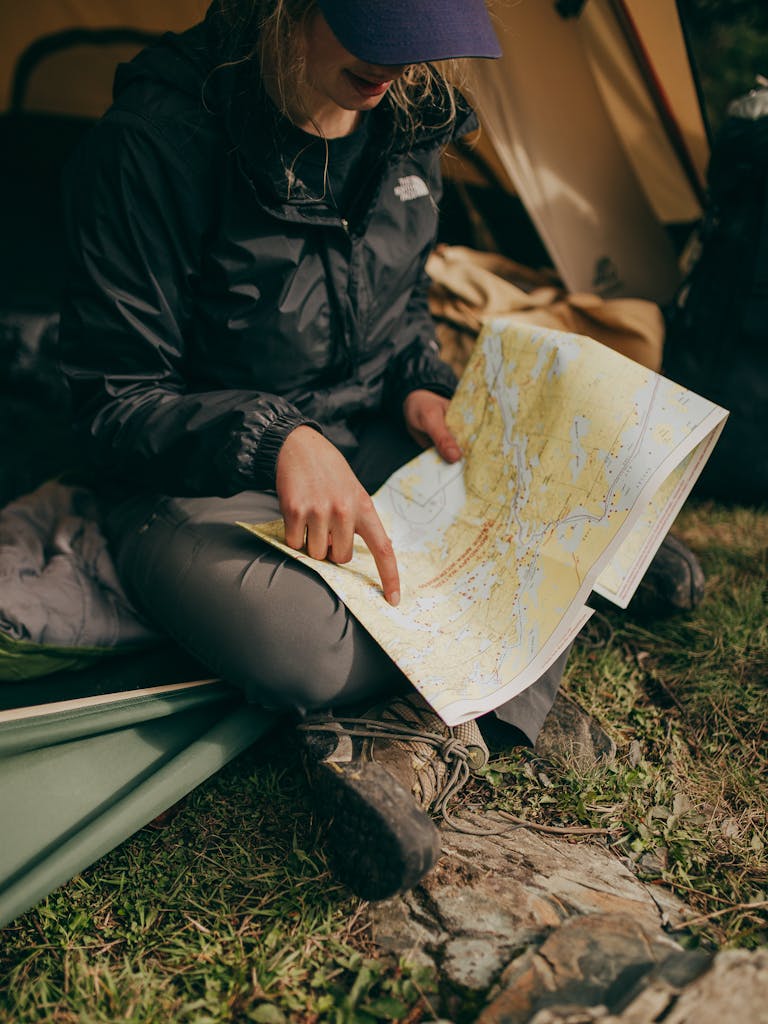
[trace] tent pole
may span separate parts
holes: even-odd
[[[694,194],[703,209],[705,205],[705,190],[692,160],[683,136],[666,94],[654,68],[631,13],[625,0],[609,0],[610,5],[643,78],[661,122]]]

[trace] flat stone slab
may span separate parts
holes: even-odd
[[[606,993],[606,1000],[618,1004],[610,1008],[603,1001],[589,1006],[587,986],[580,991],[571,978],[571,990],[551,988],[546,993],[529,984],[536,957],[546,960],[554,951],[545,943],[541,950],[513,968],[507,981],[510,987],[501,992],[476,1019],[478,1024],[656,1024],[662,1020],[666,1024],[768,1024],[768,954],[767,950],[747,951],[721,951],[712,958],[705,953],[681,951],[670,956],[623,993],[615,987]],[[601,933],[601,925],[597,923],[597,935]]]
[[[444,827],[441,834],[443,854],[435,869],[411,893],[371,906],[370,913],[374,941],[385,950],[409,961],[433,966],[438,975],[444,1004],[442,1012],[466,1021],[469,1007],[476,1006],[479,1013],[500,983],[507,990],[531,981],[539,968],[520,962],[571,925],[573,942],[578,934],[602,973],[582,977],[591,1000],[621,977],[627,986],[681,948],[663,932],[663,925],[681,922],[686,907],[663,890],[645,884],[604,844],[548,835],[522,828],[497,836],[464,834]],[[557,951],[563,958],[562,976],[580,977],[570,960],[565,938]],[[465,815],[462,819],[473,827],[488,828],[488,817]],[[547,988],[542,974],[537,983]]]
[[[710,952],[685,950],[664,931],[665,926],[681,924],[688,916],[685,905],[662,888],[645,884],[603,843],[546,834],[523,828],[495,836],[466,834],[442,828],[443,855],[434,870],[409,894],[369,906],[373,938],[381,948],[410,962],[431,966],[438,976],[441,1024],[657,1024],[768,1024],[768,950]],[[488,828],[488,817],[464,814],[462,820],[475,828]]]
[[[685,989],[675,1003],[671,1011],[664,1019],[666,1024],[723,1024],[747,1022],[751,1024],[768,1024],[768,949],[754,951],[736,950],[718,952],[710,969]],[[632,1018],[627,1015],[632,1008],[631,1004],[627,1011],[618,1018],[623,1024],[633,1024]]]
[[[568,919],[537,948],[531,948],[508,965],[491,994],[487,1005],[477,1018],[478,1024],[556,1024],[603,1021],[610,1010],[626,1005],[628,999],[643,1010],[643,1017],[627,1017],[637,1024],[652,1024],[678,996],[683,987],[709,967],[709,954],[688,953],[669,941],[662,933],[650,930],[622,914],[593,914]]]
[[[419,887],[409,894],[370,906],[374,940],[387,951],[424,963],[432,963],[448,986],[467,992],[485,992],[517,953],[544,941],[549,933],[571,917],[594,914],[613,914],[626,918],[655,936],[665,951],[679,947],[662,933],[662,925],[682,920],[684,905],[662,890],[642,883],[606,846],[584,841],[572,842],[521,828],[499,836],[467,835],[444,828],[441,835],[444,856]],[[478,827],[488,827],[487,817],[464,818]]]

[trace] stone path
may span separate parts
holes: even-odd
[[[768,951],[733,951],[716,954],[685,950],[664,931],[690,917],[684,905],[660,887],[644,884],[604,845],[549,836],[521,828],[493,838],[442,830],[443,856],[434,871],[410,894],[370,906],[373,937],[384,950],[412,962],[433,965],[440,980],[440,1005],[434,1009],[457,1024],[657,1024],[768,1024]],[[487,819],[465,815],[463,820],[487,827]]]

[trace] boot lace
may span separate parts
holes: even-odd
[[[302,732],[322,732],[359,738],[382,739],[409,746],[415,746],[419,755],[423,757],[425,750],[429,752],[435,751],[446,767],[447,771],[441,775],[435,771],[436,792],[431,804],[431,811],[451,828],[458,832],[477,835],[498,835],[522,827],[517,824],[500,828],[485,829],[458,819],[449,808],[448,804],[466,785],[472,774],[473,755],[467,742],[467,726],[445,727],[447,733],[434,731],[427,728],[386,720],[382,721],[368,718],[336,717],[326,720],[301,723],[296,727]]]

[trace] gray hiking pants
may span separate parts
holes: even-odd
[[[228,498],[148,496],[131,498],[113,509],[107,527],[121,580],[136,604],[148,618],[219,677],[243,689],[248,700],[266,707],[306,712],[353,704],[403,690],[408,681],[319,575],[235,525],[236,521],[257,522],[281,518],[275,492],[245,491]],[[378,420],[361,433],[359,450],[347,456],[363,484],[372,492],[400,465],[418,453],[411,439],[397,426]],[[497,710],[496,716],[520,729],[533,742],[556,695],[565,665],[565,654],[533,686]]]

